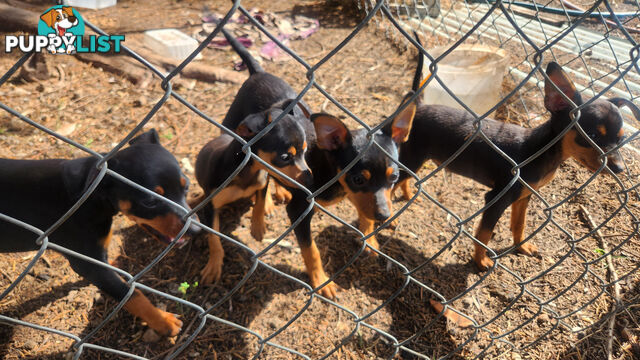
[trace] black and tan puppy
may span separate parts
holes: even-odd
[[[361,231],[367,235],[373,231],[375,221],[385,221],[390,215],[390,194],[399,174],[397,166],[375,145],[364,151],[368,142],[365,129],[349,131],[342,121],[328,114],[314,114],[310,122],[306,105],[299,103],[266,136],[253,146],[261,154],[261,141],[269,142],[271,150],[259,156],[263,159],[275,159],[270,163],[311,190],[317,190],[334,177],[361,153],[365,152],[360,161],[336,182],[317,197],[316,201],[324,205],[336,203],[347,197],[358,210]],[[281,79],[264,71],[244,48],[232,36],[224,32],[231,45],[240,55],[249,68],[251,75],[239,91],[223,122],[226,127],[233,129],[239,134],[244,134],[243,124],[246,118],[262,114],[263,123],[248,134],[255,134],[269,123],[269,113],[274,120],[278,111],[282,111],[297,94]],[[245,154],[238,154],[238,145],[233,152],[226,149],[238,143],[223,135],[206,146],[198,157],[196,173],[213,175],[196,176],[208,195],[235,167],[228,164],[238,164]],[[314,288],[326,282],[329,278],[324,271],[319,251],[311,236],[310,222],[314,212],[310,212],[294,229],[311,283]],[[415,104],[409,104],[388,126],[374,135],[377,142],[397,160],[398,145],[407,139],[415,110]],[[248,165],[235,180],[241,186],[233,192],[249,196],[253,189],[264,185],[263,190],[258,192],[251,225],[261,223],[264,211],[255,212],[258,205],[265,202],[266,177],[256,175],[260,164]],[[302,216],[309,205],[306,193],[278,176],[274,176],[275,181],[288,189],[293,196],[286,208],[292,223]],[[336,285],[329,283],[319,291],[322,295],[332,298],[336,296]],[[377,250],[378,244],[372,236],[367,242]],[[297,172],[284,171],[291,164],[299,164],[289,169]],[[217,238],[210,234],[210,246]],[[213,173],[225,169],[227,175]],[[222,254],[221,248],[211,254]],[[212,244],[219,247],[219,240]],[[212,265],[220,266],[220,260]],[[219,274],[218,266],[213,273]],[[283,104],[275,107],[275,114],[273,104]],[[307,163],[311,169],[303,168]],[[213,184],[209,183],[211,179],[216,179]]]
[[[307,185],[311,178],[311,173],[305,159],[307,147],[306,132],[301,124],[308,122],[309,112],[304,104],[299,102],[287,114],[282,113],[296,96],[292,88],[281,79],[264,71],[243,46],[223,28],[223,33],[234,49],[241,57],[249,70],[250,76],[240,88],[222,124],[230,129],[234,129],[236,134],[248,141],[270,124],[279,116],[283,116],[274,126],[251,147],[252,151],[265,162],[301,184]],[[262,241],[265,231],[264,214],[272,197],[267,193],[269,174],[277,179],[281,176],[252,158],[227,187],[213,197],[210,203],[205,206],[203,223],[219,232],[219,209],[225,205],[238,200],[255,196],[256,200],[253,210],[251,226],[251,234],[257,240]],[[201,202],[222,184],[242,162],[245,156],[242,150],[242,144],[229,135],[224,134],[205,145],[197,156],[196,165],[196,177],[205,194],[196,201]],[[218,235],[208,234],[209,252],[209,261],[201,272],[203,284],[208,284],[219,279],[222,271],[224,253]],[[283,183],[289,183],[284,179],[279,179]]]
[[[373,135],[375,140],[392,158],[388,156],[374,144],[367,148],[369,142],[366,129],[348,130],[344,123],[335,117],[327,114],[313,114],[311,118],[314,126],[315,136],[308,136],[316,141],[309,141],[307,161],[313,173],[313,184],[309,189],[314,192],[329,182],[352,162],[358,155],[362,155],[358,162],[330,186],[315,197],[315,201],[324,207],[341,201],[346,197],[358,211],[359,229],[365,236],[374,231],[376,221],[386,221],[391,215],[391,192],[399,177],[399,170],[397,165],[392,159],[398,161],[398,148],[409,136],[416,107],[413,102],[402,109],[391,122]],[[298,225],[294,231],[302,253],[311,284],[315,288],[326,282],[329,278],[324,271],[319,251],[311,235],[311,220],[314,212],[310,212]],[[299,189],[283,184],[292,194],[292,198],[287,207],[287,212],[292,223],[302,216],[309,205],[306,193]],[[322,295],[331,298],[335,298],[337,287],[332,281],[319,290]],[[376,237],[372,236],[366,239],[370,247],[365,248],[372,256],[377,254],[370,249],[379,249]]]
[[[111,234],[112,217],[121,212],[149,231],[158,239],[168,243],[181,232],[186,223],[182,219],[183,210],[143,192],[114,178],[107,174],[90,196],[73,215],[48,237],[49,242],[103,262],[107,262],[107,249]],[[48,229],[72,207],[96,177],[98,158],[87,157],[71,160],[56,159],[42,160],[20,160],[0,159],[0,213],[43,230]],[[177,161],[160,143],[156,131],[151,130],[131,140],[129,147],[119,151],[108,162],[109,169],[146,188],[188,209],[185,199],[188,181],[181,171]],[[164,335],[172,336],[179,333],[182,323],[175,315],[157,308],[137,289],[124,307],[131,313],[147,322],[149,326]],[[67,254],[63,253],[77,273],[117,300],[121,300],[129,292],[129,287],[116,272]],[[12,252],[36,250],[41,246],[36,245],[37,234],[4,220],[0,220],[0,252]]]
[[[477,131],[473,126],[474,118],[468,112],[438,105],[420,105],[414,121],[414,129],[407,142],[401,146],[400,161],[415,173],[419,170],[425,161],[431,159],[438,165],[446,161]],[[482,120],[482,131],[493,143],[517,163],[522,163],[549,143],[570,125],[571,119],[569,113],[572,107],[547,80],[545,84],[544,106],[552,115],[548,121],[535,128],[527,128],[490,119]],[[535,191],[551,181],[560,164],[571,157],[591,171],[596,171],[602,166],[601,154],[573,127],[558,142],[520,169],[520,177]],[[512,165],[480,138],[476,137],[463,152],[447,165],[448,170],[472,179],[490,188],[485,195],[485,203],[492,201],[513,180]],[[511,225],[514,243],[520,253],[532,255],[538,252],[536,246],[530,242],[522,244],[527,206],[531,197],[531,191],[520,182],[515,182],[508,191],[484,211],[475,236],[482,244],[487,245],[492,236],[495,225],[508,206],[512,206]],[[612,102],[602,99],[598,99],[581,109],[578,123],[590,138],[605,152],[615,148],[624,137],[623,122],[620,112]],[[570,99],[579,106],[584,103],[574,85],[558,64],[552,62],[547,65],[546,73],[551,81]],[[475,242],[474,260],[479,268],[485,270],[493,265],[493,261],[487,256],[485,247]],[[607,166],[615,173],[622,172],[621,159],[617,151],[607,156]],[[410,198],[407,173],[403,171],[399,184],[406,200]]]

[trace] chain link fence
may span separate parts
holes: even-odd
[[[291,226],[259,253],[231,237],[203,226],[205,231],[219,235],[225,246],[234,246],[249,254],[250,269],[225,295],[208,305],[191,302],[142,284],[140,278],[172,251],[176,243],[169,245],[140,272],[132,274],[50,242],[47,237],[77,211],[105,177],[111,177],[168,202],[163,198],[109,169],[106,162],[143,128],[172,97],[198,116],[243,143],[244,161],[223,184],[228,184],[251,159],[259,160],[251,147],[266,131],[258,135],[248,143],[192,104],[172,88],[173,80],[207,45],[236,12],[241,12],[255,26],[306,69],[308,82],[298,95],[300,101],[313,87],[368,132],[369,146],[379,146],[371,136],[392,119],[393,114],[374,127],[368,124],[334,98],[329,90],[315,80],[315,73],[342,49],[366,26],[378,26],[386,37],[400,46],[415,49],[429,58],[432,76],[421,89],[428,89],[438,83],[462,107],[473,113],[478,125],[490,114],[531,127],[549,117],[541,107],[545,76],[542,69],[547,62],[555,59],[575,79],[579,90],[587,97],[616,96],[635,101],[640,93],[640,75],[636,29],[640,12],[638,1],[622,3],[628,8],[623,17],[616,16],[611,3],[605,0],[589,4],[585,11],[563,0],[545,2],[465,1],[357,1],[363,18],[344,40],[319,61],[311,63],[286,46],[246,10],[239,0],[234,2],[220,23],[193,53],[167,75],[124,45],[122,50],[151,70],[162,85],[164,95],[126,137],[105,154],[98,153],[40,124],[0,101],[0,108],[41,131],[99,159],[97,176],[80,199],[50,228],[40,229],[1,213],[0,219],[21,227],[37,235],[38,252],[21,273],[0,296],[1,301],[23,280],[46,250],[53,250],[94,263],[118,273],[128,284],[130,291],[99,324],[81,336],[2,315],[0,321],[16,326],[25,326],[73,339],[73,359],[81,358],[90,349],[106,356],[142,359],[146,357],[93,343],[95,336],[121,309],[136,289],[182,305],[195,313],[194,320],[165,358],[177,358],[212,324],[224,325],[254,337],[258,345],[254,358],[264,358],[266,348],[280,349],[292,358],[310,359],[303,344],[284,346],[274,339],[301,317],[313,303],[319,302],[338,309],[352,319],[348,335],[334,342],[321,358],[340,358],[342,347],[358,340],[363,330],[373,331],[391,350],[383,356],[390,358],[453,358],[462,355],[469,358],[496,357],[506,348],[526,354],[552,332],[561,329],[583,336],[605,324],[612,330],[616,314],[622,312],[634,319],[630,310],[637,304],[634,296],[621,296],[617,287],[635,288],[639,258],[633,248],[638,239],[638,174],[628,168],[621,176],[614,176],[613,185],[605,190],[617,202],[598,223],[587,222],[579,234],[567,228],[569,220],[557,217],[562,207],[578,203],[581,192],[592,184],[604,166],[566,194],[551,196],[543,190],[532,192],[544,216],[529,230],[527,240],[539,236],[557,236],[556,241],[567,246],[561,256],[549,263],[542,259],[543,271],[526,275],[512,266],[513,247],[502,251],[489,249],[496,266],[460,291],[445,294],[437,283],[417,274],[427,267],[438,266],[452,246],[469,247],[475,239],[470,226],[488,206],[481,207],[468,216],[459,214],[430,189],[429,179],[444,172],[439,168],[412,174],[420,194],[401,206],[396,215],[404,221],[412,221],[405,213],[414,207],[420,198],[444,213],[452,235],[445,234],[434,254],[421,264],[410,266],[381,250],[380,254],[388,268],[398,269],[403,279],[401,286],[371,311],[362,313],[322,296],[305,282],[260,260],[293,231]],[[212,314],[238,292],[256,272],[269,271],[307,290],[307,304],[269,335]],[[440,77],[437,65],[463,43],[483,43],[507,50],[510,54],[499,101],[482,113],[475,113]],[[392,302],[398,300],[410,286],[425,294],[423,310],[429,314],[428,297],[444,305],[441,312],[415,329],[405,329],[413,335],[400,337],[392,331],[378,327],[369,320]],[[470,322],[470,327],[452,347],[441,349],[422,346],[425,332],[446,320],[451,311]],[[366,255],[367,239],[381,232],[380,227],[371,234],[362,234],[351,223],[316,203],[314,198],[329,185],[315,192],[305,189],[310,204],[305,215],[315,207],[347,228],[359,233],[361,248],[329,276],[334,280]],[[500,308],[484,316],[476,298],[486,279],[498,272],[502,274],[506,299]],[[541,291],[569,261],[580,268],[579,276],[571,279],[569,285],[543,295]],[[627,138],[620,147],[627,161],[635,164],[637,131],[629,113],[625,111]],[[585,301],[561,301],[576,290],[586,289],[584,282],[596,287]],[[0,78],[0,87],[34,55],[30,53],[25,55]],[[490,142],[493,149],[512,163],[515,174],[510,184],[523,181],[517,170],[525,165],[510,159]],[[524,331],[542,318],[550,325],[531,336],[523,336]],[[585,320],[584,312],[603,298],[605,309]],[[190,216],[204,206],[204,202],[191,211],[184,209],[186,224],[180,235],[185,233],[193,220]],[[607,224],[624,215],[626,226],[612,229]],[[426,46],[420,47],[409,34],[413,30],[420,34]],[[510,321],[513,311],[529,313],[514,324]],[[87,20],[86,25],[98,34],[106,34]],[[430,48],[444,46],[438,56],[432,56]],[[619,276],[615,270],[619,257],[624,257]],[[431,242],[430,234],[419,234],[420,241]],[[458,306],[466,297],[472,306]],[[579,111],[574,113],[573,126],[579,118]],[[362,152],[349,166],[354,165],[362,156]],[[585,219],[592,220],[585,208]],[[329,184],[338,181],[339,173]],[[526,258],[520,262],[538,260]]]

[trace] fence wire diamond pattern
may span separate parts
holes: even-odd
[[[252,146],[273,127],[268,127],[248,143],[210,115],[203,112],[173,89],[173,80],[207,45],[236,12],[241,12],[257,28],[306,69],[307,85],[298,93],[297,102],[314,88],[367,132],[368,146],[385,150],[374,139],[374,134],[393,119],[394,113],[375,126],[370,126],[332,96],[328,86],[317,81],[315,74],[366,26],[377,26],[390,41],[423,54],[430,60],[429,72],[433,75],[410,100],[418,100],[426,89],[438,82],[459,105],[472,113],[478,129],[489,114],[513,114],[510,119],[531,127],[549,116],[540,110],[545,80],[544,65],[552,60],[559,62],[575,81],[584,97],[621,97],[635,102],[640,93],[639,47],[637,41],[640,7],[636,1],[629,3],[634,10],[617,17],[611,3],[605,0],[591,3],[583,13],[567,1],[521,3],[501,1],[356,1],[363,17],[344,40],[319,61],[312,63],[297,54],[266,29],[238,0],[233,3],[222,20],[194,52],[167,75],[124,45],[125,52],[152,71],[165,93],[132,131],[107,153],[101,154],[40,124],[0,101],[0,108],[29,125],[98,159],[98,175],[73,207],[50,228],[38,229],[18,219],[0,213],[0,219],[21,227],[37,235],[38,252],[21,273],[0,295],[1,301],[21,282],[47,250],[54,250],[115,271],[126,281],[131,290],[96,327],[80,336],[0,314],[0,321],[15,326],[25,326],[73,339],[73,359],[81,358],[90,349],[108,356],[142,359],[146,357],[94,343],[95,336],[121,309],[136,289],[188,308],[196,314],[191,326],[164,358],[178,358],[214,322],[255,337],[258,345],[253,358],[265,358],[265,348],[277,348],[295,358],[310,359],[303,344],[282,346],[275,338],[289,328],[317,301],[337,309],[350,318],[351,326],[347,335],[328,348],[321,358],[340,358],[341,350],[350,343],[357,342],[363,329],[374,332],[389,349],[382,358],[455,358],[461,354],[469,358],[492,357],[507,349],[525,354],[555,330],[581,334],[613,322],[617,313],[626,313],[637,304],[637,297],[620,297],[619,284],[628,284],[637,279],[638,256],[633,245],[638,242],[638,175],[628,169],[621,175],[611,174],[615,185],[609,190],[619,203],[601,221],[576,235],[557,214],[568,204],[573,206],[583,190],[593,185],[598,174],[611,172],[603,166],[572,190],[557,196],[533,187],[520,177],[520,169],[555,143],[549,143],[530,159],[519,163],[509,157],[479,130],[468,140],[483,139],[512,166],[513,177],[508,187],[518,182],[529,188],[541,211],[535,226],[529,228],[525,241],[544,236],[556,236],[563,253],[552,261],[525,258],[517,261],[542,261],[544,266],[541,272],[523,274],[511,266],[514,248],[487,250],[496,265],[461,291],[446,295],[441,286],[418,274],[428,266],[438,266],[453,246],[468,247],[477,240],[471,226],[490,205],[472,206],[473,212],[462,215],[448,208],[448,202],[429,189],[435,176],[447,177],[440,166],[412,175],[418,193],[395,212],[395,217],[406,220],[419,201],[432,204],[452,230],[444,233],[431,257],[421,264],[409,266],[382,250],[374,249],[388,266],[401,273],[404,282],[372,311],[362,313],[322,296],[305,282],[260,260],[287,237],[302,217],[259,253],[237,240],[198,223],[205,231],[219,235],[224,245],[238,247],[248,254],[249,269],[226,294],[211,304],[198,304],[139,283],[140,278],[173,250],[176,243],[169,245],[141,271],[133,274],[72,251],[49,241],[48,236],[75,213],[103,180],[109,176],[165,201],[169,201],[109,169],[107,161],[143,128],[171,98],[209,123],[243,143],[244,160],[225,182],[229,183],[251,159],[264,163],[252,150]],[[438,65],[461,44],[487,43],[507,50],[511,55],[507,70],[506,86],[497,104],[483,113],[477,113],[453,93],[439,76]],[[225,305],[257,271],[269,271],[307,290],[307,303],[273,332],[262,332],[214,315],[215,310]],[[401,297],[408,287],[418,287],[424,295],[424,312],[431,312],[428,298],[444,305],[439,314],[412,331],[412,336],[399,336],[391,329],[382,329],[370,322],[370,318]],[[308,197],[309,205],[304,215],[313,210],[322,212],[358,234],[361,245],[351,258],[330,275],[332,281],[366,256],[365,250],[372,249],[368,239],[378,234],[384,226],[364,235],[352,224],[316,202],[315,198],[360,160],[362,153],[327,184],[314,191],[302,187]],[[453,347],[442,353],[421,345],[427,330],[444,322],[447,318],[457,318],[470,323]],[[498,272],[505,279],[503,291],[505,305],[498,311],[480,315],[476,297],[488,278]],[[638,155],[633,143],[639,136],[630,112],[624,110],[627,137],[619,147],[601,155],[622,149],[628,162]],[[548,284],[568,263],[580,266],[579,276],[570,279],[568,286],[555,288]],[[598,289],[585,301],[566,307],[566,296],[586,288],[586,282]],[[26,54],[0,78],[0,87],[34,55]],[[608,223],[622,216],[629,225],[617,230],[615,241],[610,237]],[[184,235],[194,219],[190,216],[206,205],[204,201],[193,209],[183,209],[186,223],[180,235]],[[595,320],[585,316],[603,297],[608,308],[600,312]],[[542,319],[550,326],[532,336],[526,336],[526,329]],[[625,263],[620,274],[612,270],[616,257],[625,257]],[[583,105],[575,107],[571,127],[577,124]],[[430,49],[435,45],[445,45],[444,52],[432,57]],[[421,47],[410,35],[415,30],[426,43]],[[518,322],[511,322],[513,311],[524,313]],[[106,34],[87,20],[86,25],[98,34]],[[589,247],[596,239],[601,244],[595,253]],[[433,234],[419,234],[428,243]],[[549,8],[556,9],[550,21]],[[469,299],[471,306],[459,307]],[[281,177],[293,181],[284,173]]]

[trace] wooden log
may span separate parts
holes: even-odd
[[[124,77],[133,83],[141,85],[145,79],[149,78],[151,74],[150,70],[147,69],[141,64],[127,56],[109,56],[93,53],[79,53],[75,55],[78,60],[91,63],[95,67],[101,68],[105,71]]]
[[[23,31],[36,34],[38,22],[40,14],[32,11],[9,5],[5,3],[0,3],[0,31],[6,32]]]
[[[105,71],[125,77],[134,84],[142,84],[143,80],[150,78],[150,71],[134,59],[123,55],[107,56],[101,54],[87,53],[77,53],[76,58],[84,62],[89,62]],[[35,33],[40,15],[36,12],[9,5],[5,3],[0,3],[0,31],[10,32],[15,31],[24,31]],[[207,82],[214,82],[241,83],[246,79],[246,75],[230,70],[195,62],[188,65],[180,74],[183,78],[189,78]],[[148,60],[163,67],[174,68],[179,65],[180,61],[165,57],[143,49],[138,52]],[[29,75],[37,78],[48,77],[48,73],[45,75]],[[38,57],[37,61],[42,61],[43,57]],[[36,69],[35,63],[31,66]],[[42,64],[38,67],[42,70]]]
[[[191,62],[181,71],[180,76],[187,78],[194,79],[206,82],[217,82],[234,83],[238,84],[244,82],[247,78],[246,74],[214,66],[204,64],[197,62]],[[173,69],[179,65],[181,61],[166,57],[145,49],[137,49],[136,52],[149,61],[167,68]]]

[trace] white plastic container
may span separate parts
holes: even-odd
[[[94,9],[95,10],[109,7],[117,5],[117,0],[64,0],[63,4],[75,7],[82,8]]]
[[[479,116],[485,113],[495,105],[501,98],[501,89],[508,61],[506,50],[482,45],[468,45],[462,44],[438,63],[437,75],[451,91]],[[426,104],[440,104],[462,109],[464,108],[443,89],[434,78],[424,91],[422,102]],[[438,47],[429,51],[429,54],[435,58],[441,55],[449,47]],[[432,63],[425,55],[425,65],[423,78],[430,73],[428,66]],[[493,116],[493,111],[489,116]]]
[[[161,29],[157,30],[149,30],[144,33],[144,43],[151,49],[158,54],[178,60],[183,60],[197,48],[199,44],[197,40],[176,29]]]

